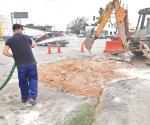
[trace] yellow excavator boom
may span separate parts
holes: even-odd
[[[127,36],[128,28],[128,24],[127,20],[128,16],[127,10],[120,6],[120,4],[118,0],[114,0],[115,12],[116,19],[117,25],[119,36],[120,36],[124,47],[127,47],[128,46],[127,41]]]
[[[98,20],[94,25],[94,27],[92,31],[91,36],[86,38],[84,42],[84,45],[87,50],[90,51],[95,40],[99,37],[103,30],[113,11],[114,9],[115,11],[115,15],[117,23],[119,34],[121,38],[124,48],[125,47],[127,46],[126,37],[127,25],[126,27],[127,23],[126,21],[127,19],[127,10],[120,6],[120,4],[119,0],[114,0],[108,4],[106,8],[102,14],[98,19]],[[95,32],[94,29],[97,25],[98,26],[96,30]]]
[[[102,15],[98,18],[98,20],[95,24],[96,27],[98,24],[98,27],[96,31],[95,32],[95,37],[98,38],[102,32],[106,24],[112,13],[114,9],[113,2],[110,2],[107,6],[105,10]]]

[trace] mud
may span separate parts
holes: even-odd
[[[129,64],[122,62],[110,60],[105,58],[94,57],[90,58],[86,58],[78,59],[66,60],[59,62],[58,62],[44,66],[39,67],[39,80],[49,87],[60,89],[63,91],[67,91],[78,95],[82,95],[90,97],[98,98],[107,82],[108,83],[109,83],[114,80],[119,80],[124,79],[129,77],[124,73],[120,74],[120,73],[116,71],[121,68],[129,68],[133,67]]]

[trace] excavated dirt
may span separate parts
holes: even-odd
[[[43,66],[39,66],[39,80],[46,85],[53,88],[56,88],[79,95],[82,95],[95,98],[98,98],[106,84],[107,83],[109,83],[114,80],[119,80],[124,79],[128,77],[126,74],[121,74],[116,70],[118,69],[125,68],[129,68],[133,67],[130,64],[123,62],[116,61],[107,59],[106,58],[92,57],[93,58],[73,59],[69,60],[65,60]]]

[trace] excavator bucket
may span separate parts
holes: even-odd
[[[95,40],[95,38],[89,37],[87,37],[84,41],[84,45],[87,50],[90,51],[91,51],[91,49]]]

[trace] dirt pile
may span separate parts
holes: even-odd
[[[126,74],[121,74],[115,70],[122,68],[129,68],[132,66],[131,65],[126,63],[97,57],[92,58],[76,59],[60,61],[52,64],[48,64],[47,66],[40,66],[39,69],[39,80],[50,87],[52,87],[64,90],[78,95],[82,95],[97,98],[102,91],[105,85],[113,80],[120,79],[127,77]]]

